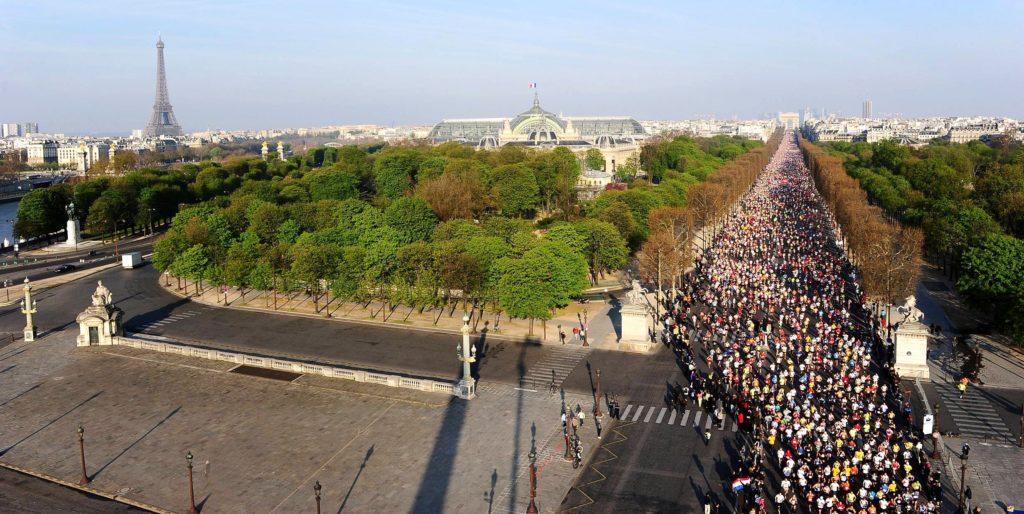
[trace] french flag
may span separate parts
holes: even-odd
[[[530,89],[537,89],[537,83],[533,82],[529,82],[528,85]]]

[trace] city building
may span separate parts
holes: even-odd
[[[575,188],[577,195],[580,200],[591,200],[607,188],[607,186],[613,182],[613,174],[605,171],[588,169],[580,175]]]
[[[580,117],[567,117],[546,111],[540,105],[539,98],[535,92],[532,108],[511,118],[446,119],[435,125],[427,135],[427,140],[433,143],[456,142],[473,145],[478,149],[492,149],[507,145],[516,145],[547,148],[566,147],[580,157],[590,148],[596,147],[600,149],[606,161],[605,171],[614,172],[618,164],[639,153],[640,143],[648,136],[643,126],[633,118],[624,116]]]
[[[865,99],[862,105],[862,118],[867,119],[872,119],[872,101],[869,99]]]
[[[441,143],[451,141],[473,144],[481,147],[511,144],[543,146],[586,146],[594,143],[600,138],[611,138],[617,141],[634,143],[646,137],[646,132],[641,124],[632,118],[623,116],[583,117],[567,117],[554,114],[541,108],[537,94],[530,109],[511,118],[446,119],[435,125],[426,138],[433,143]]]
[[[27,163],[31,165],[50,163],[56,163],[58,160],[58,142],[51,140],[46,140],[42,141],[37,141],[29,143],[26,147],[27,157]]]
[[[9,137],[15,137],[38,133],[38,123],[28,122],[22,123],[4,123],[0,124],[0,137],[8,138]]]

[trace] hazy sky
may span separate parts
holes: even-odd
[[[443,117],[495,117],[512,115],[528,108],[533,97],[527,83],[538,82],[543,107],[570,115],[630,115],[640,119],[675,119],[709,115],[755,117],[767,112],[819,107],[848,114],[859,113],[862,99],[872,98],[875,113],[898,112],[908,116],[956,114],[1024,117],[1024,2],[805,1],[698,2],[584,1],[453,1],[449,2],[200,0],[0,0],[0,122],[37,121],[42,131],[75,133],[126,133],[147,123],[154,97],[156,34],[164,36],[169,91],[177,118],[187,132],[211,128],[246,129],[357,123],[431,124]]]

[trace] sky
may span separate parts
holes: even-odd
[[[535,81],[545,109],[570,116],[627,115],[640,119],[754,118],[770,112],[818,108],[858,116],[863,99],[871,98],[875,114],[900,112],[903,116],[990,115],[1024,118],[1024,1],[749,1],[711,2],[615,0],[482,1],[210,0],[0,0],[0,122],[38,121],[42,132],[74,134],[126,134],[147,124],[155,94],[157,36],[164,38],[168,88],[175,115],[186,131],[308,127],[338,124],[433,124],[442,118],[511,116],[529,108],[533,93],[527,85]]]

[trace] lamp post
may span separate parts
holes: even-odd
[[[583,342],[582,347],[588,347],[590,346],[588,341],[589,337],[588,330],[588,311],[585,307],[583,313],[584,317],[583,332]]]
[[[113,235],[114,245],[114,255],[115,257],[119,256],[118,249],[118,237],[117,239],[118,232],[117,228],[118,222],[124,223],[126,221],[123,218],[119,219],[114,219],[114,231]]]
[[[531,447],[531,450],[529,454],[530,462],[530,501],[527,510],[527,514],[536,514],[539,512],[535,502],[536,492],[536,453],[535,448]]]
[[[316,506],[316,514],[321,514],[321,491],[322,487],[318,479],[313,486],[315,498]]]
[[[34,341],[36,333],[36,328],[33,322],[32,315],[37,312],[36,303],[32,298],[32,287],[27,276],[24,281],[24,298],[21,305],[21,312],[26,315],[26,325],[24,329],[24,341],[29,342]]]
[[[91,481],[87,475],[84,451],[84,429],[82,425],[79,425],[77,429],[78,438],[80,449],[81,475],[79,485],[84,486],[88,485]]]
[[[193,480],[193,456],[189,450],[185,457],[187,462],[188,470],[189,491],[190,499],[190,507],[187,514],[198,514],[198,511],[196,507],[195,502]]]
[[[463,372],[462,377],[457,386],[459,397],[467,400],[475,398],[475,381],[471,373],[471,364],[476,361],[475,355],[476,351],[469,338],[470,330],[469,322],[470,318],[468,314],[464,314],[463,319],[463,326],[461,330],[462,336],[462,344],[457,346],[457,357],[463,364]]]
[[[962,452],[960,456],[961,464],[961,475],[958,508],[963,510],[964,504],[965,476],[970,447],[966,442],[962,446]]]
[[[564,420],[563,425],[563,433],[565,445],[565,453],[563,457],[564,461],[571,461],[572,457],[570,453],[569,424],[569,413],[568,408],[563,402],[562,409],[562,415]]]
[[[601,409],[602,399],[600,381],[601,373],[600,369],[596,369],[596,389],[597,403],[596,409],[595,416],[599,418],[604,416]]]
[[[9,282],[8,280],[4,280],[4,285],[6,296],[6,301],[10,302],[9,286]]]

